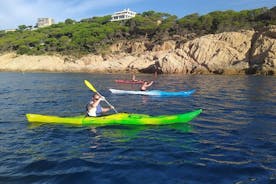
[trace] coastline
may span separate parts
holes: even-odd
[[[42,55],[36,56],[22,55],[18,55],[14,53],[5,53],[0,55],[0,71],[5,72],[62,72],[85,73],[128,73],[132,72],[145,73],[153,73],[156,71],[160,74],[210,74],[233,75],[255,74],[268,75],[276,75],[276,26],[273,26],[261,32],[257,32],[250,30],[246,30],[238,32],[226,32],[218,34],[212,34],[199,37],[181,44],[174,40],[168,40],[149,49],[144,46],[148,44],[146,41],[123,41],[110,46],[108,54],[102,55],[89,54],[80,58],[74,58],[70,56],[52,55]],[[125,50],[131,50],[131,52],[125,52]]]

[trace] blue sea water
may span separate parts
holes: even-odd
[[[174,91],[196,89],[196,93],[189,97],[181,98],[177,97],[163,98],[135,95],[116,95],[109,93],[108,88],[132,90],[139,89],[137,85],[118,84],[114,83],[114,79],[130,79],[129,75],[108,74],[36,73],[0,73],[0,183],[128,183],[235,183],[239,184],[258,183],[276,183],[276,77],[252,76],[187,75],[161,75],[154,79],[151,75],[137,75],[138,79],[156,80],[151,89]],[[188,124],[165,126],[131,126],[77,127],[65,125],[54,125],[50,124],[38,125],[28,123],[25,117],[25,113],[34,113],[63,116],[71,116],[83,114],[85,110],[85,106],[92,94],[82,81],[88,79],[119,112],[129,112],[155,115],[183,113],[202,108],[204,112]]]

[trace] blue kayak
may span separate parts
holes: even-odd
[[[159,96],[163,96],[170,97],[179,96],[184,97],[188,96],[192,94],[196,91],[195,89],[187,91],[170,92],[170,91],[153,90],[145,91],[136,91],[122,90],[112,89],[108,89],[114,94],[129,94],[142,95]]]

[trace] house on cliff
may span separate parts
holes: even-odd
[[[110,17],[112,17],[110,21],[118,21],[130,19],[134,17],[135,17],[136,13],[137,12],[132,11],[129,9],[125,9],[122,11],[116,12]]]
[[[53,24],[54,24],[54,19],[50,18],[38,18],[36,26],[39,28],[43,27],[50,26]]]

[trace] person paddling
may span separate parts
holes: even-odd
[[[95,93],[92,98],[91,101],[87,104],[86,109],[86,115],[89,116],[93,117],[100,116],[101,116],[103,112],[104,113],[110,111],[111,109],[115,109],[114,108],[112,105],[110,108],[105,108],[100,105],[100,102],[106,99],[105,98],[105,97],[98,95],[100,94]]]
[[[135,74],[133,72],[132,77],[132,81],[136,82],[137,81],[138,81],[136,78]]]
[[[150,87],[153,83],[153,81],[149,82],[145,81],[142,85],[140,89],[142,91],[146,91],[148,87]]]

